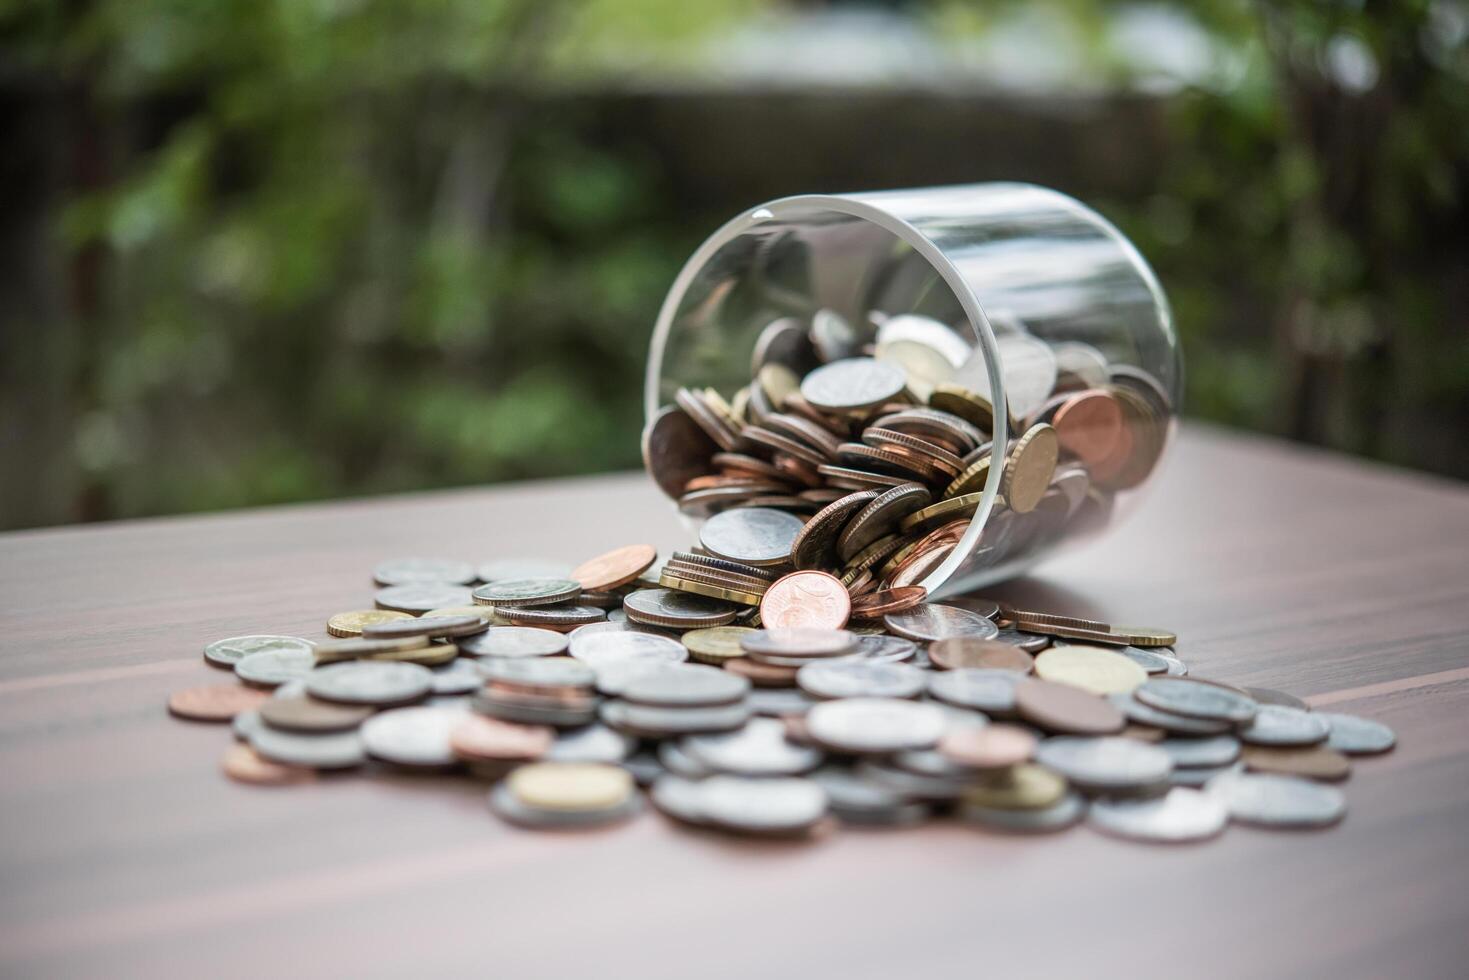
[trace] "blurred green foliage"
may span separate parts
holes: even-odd
[[[49,366],[34,382],[65,393],[67,468],[40,505],[4,524],[136,515],[593,471],[636,465],[643,361],[652,318],[683,257],[713,227],[668,202],[664,159],[588,137],[589,120],[572,108],[553,115],[535,94],[605,85],[644,62],[699,71],[700,44],[779,5],[743,0],[109,0],[66,4],[9,0],[0,4],[4,56],[17,69],[60,81],[70,115],[68,166],[78,175],[50,240],[67,271]],[[1160,269],[1187,345],[1192,412],[1391,458],[1425,459],[1393,442],[1380,416],[1469,418],[1469,332],[1444,330],[1462,273],[1469,102],[1461,4],[1406,0],[1391,5],[1213,0],[1184,7],[1208,35],[1221,77],[1165,98],[1171,148],[1148,199],[1101,201]],[[1104,40],[1113,2],[1057,0],[1042,5],[1089,39],[1090,65],[1112,84],[1129,85],[1137,70]],[[898,6],[953,47],[983,34],[1010,4],[936,3]]]

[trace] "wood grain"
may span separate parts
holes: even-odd
[[[329,613],[370,605],[372,563],[397,554],[440,554],[478,560],[522,554],[573,560],[638,539],[669,549],[688,534],[640,475],[0,535],[0,976],[396,976],[417,975],[890,978],[900,976],[1462,977],[1469,939],[1469,494],[1464,487],[1192,427],[1137,515],[1112,537],[990,594],[1085,615],[1171,626],[1183,636],[1178,652],[1199,675],[1285,689],[1395,726],[1401,746],[1387,757],[1361,761],[1348,785],[1348,820],[1329,833],[1289,834],[1234,828],[1212,845],[1171,848],[1122,843],[1081,828],[1047,840],[1011,839],[944,823],[901,833],[846,831],[811,846],[735,841],[673,829],[651,812],[622,828],[589,834],[534,834],[506,828],[486,811],[483,787],[469,780],[344,774],[308,787],[267,789],[230,784],[217,771],[227,731],[168,718],[163,705],[172,688],[221,679],[199,656],[205,641],[245,632],[282,632],[322,638]]]

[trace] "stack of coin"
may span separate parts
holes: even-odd
[[[1009,607],[981,597],[932,602],[920,586],[878,582],[854,587],[796,556],[862,554],[893,534],[876,502],[922,496],[872,488],[845,506],[848,519],[819,524],[820,514],[851,496],[844,488],[804,523],[785,507],[721,509],[694,551],[676,553],[660,567],[652,547],[629,545],[569,569],[522,559],[483,566],[429,559],[385,561],[372,576],[385,589],[420,589],[419,605],[473,585],[473,601],[398,615],[367,611],[330,616],[321,641],[273,633],[210,642],[205,660],[238,680],[174,692],[168,710],[191,721],[230,721],[238,741],[222,762],[230,778],[265,786],[304,783],[317,771],[369,765],[432,771],[463,769],[494,785],[492,810],[517,826],[556,828],[601,825],[635,814],[642,784],[658,809],[681,824],[727,833],[810,837],[840,823],[903,827],[951,814],[971,827],[1007,833],[1055,832],[1085,819],[1113,837],[1167,841],[1203,840],[1233,821],[1275,827],[1318,827],[1340,819],[1346,802],[1331,783],[1348,777],[1352,758],[1392,749],[1392,730],[1364,718],[1320,712],[1284,692],[1195,677],[1174,653],[1172,631]],[[952,446],[955,437],[920,411],[884,427],[925,421],[929,437]],[[917,453],[907,442],[884,436],[883,446]],[[776,477],[725,456],[767,482]],[[791,439],[803,426],[770,429]]]

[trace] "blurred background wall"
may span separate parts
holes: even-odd
[[[641,367],[657,306],[685,256],[715,227],[747,206],[785,194],[1004,179],[1033,180],[1077,195],[1119,223],[1155,265],[1172,299],[1187,355],[1187,414],[1463,478],[1469,469],[1469,3],[1458,0],[1136,3],[1072,0],[976,3],[747,0],[0,0],[0,526],[19,527],[636,467]]]

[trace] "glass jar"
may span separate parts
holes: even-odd
[[[1067,195],[1031,184],[988,184],[780,199],[742,213],[708,238],[683,267],[660,310],[647,362],[644,455],[656,481],[695,520],[730,506],[772,506],[809,514],[844,491],[885,488],[904,477],[926,485],[932,502],[926,518],[894,529],[893,551],[856,573],[845,559],[829,570],[863,586],[921,584],[937,595],[953,594],[1017,574],[1051,553],[1094,535],[1131,510],[1174,434],[1181,384],[1181,358],[1168,304],[1152,269],[1110,222]],[[875,395],[897,367],[907,384],[875,406],[811,380],[825,364],[858,359],[822,379],[876,382]]]

